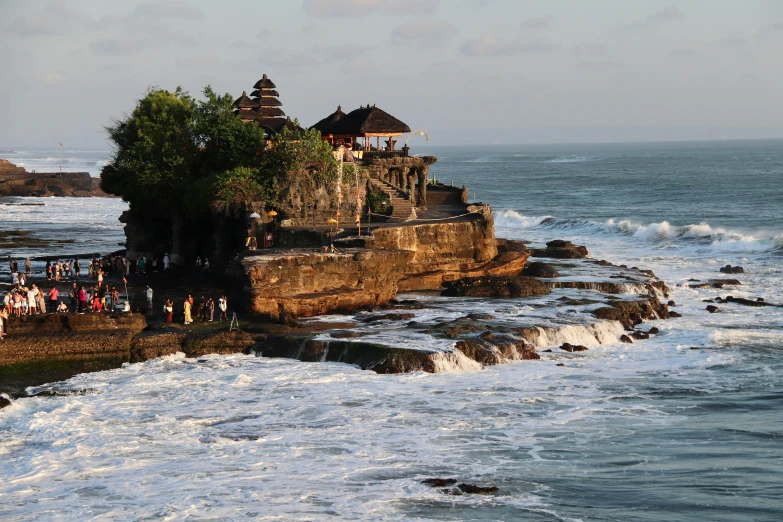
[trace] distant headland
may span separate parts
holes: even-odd
[[[7,196],[26,197],[30,196],[43,197],[57,196],[66,197],[112,197],[100,189],[100,179],[91,177],[88,172],[28,172],[24,167],[19,167],[4,159],[0,159],[0,196]]]

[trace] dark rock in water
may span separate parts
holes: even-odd
[[[667,306],[672,307],[676,306],[676,302],[673,300],[669,300],[667,304]]]
[[[703,300],[702,301],[702,302],[707,303],[712,303],[715,301],[712,299],[705,299]]]
[[[552,349],[547,349],[545,350],[541,351],[544,353],[552,353]]]
[[[558,240],[547,242],[547,248],[543,249],[533,249],[532,257],[544,257],[560,259],[579,259],[588,257],[589,255],[588,249],[584,246],[579,246],[573,245],[570,241]]]
[[[716,313],[720,311],[720,309],[716,306],[712,305],[708,305],[706,308],[706,310],[710,313]]]
[[[640,331],[636,331],[631,334],[631,336],[635,339],[640,340],[644,340],[649,339],[649,334],[646,332]]]
[[[429,479],[422,480],[422,484],[424,484],[433,487],[444,487],[458,483],[456,479],[446,478],[431,478]]]
[[[298,324],[298,320],[296,314],[285,310],[279,314],[279,320],[280,323],[290,327],[296,327]]]
[[[416,317],[416,314],[412,313],[385,313],[387,314],[376,315],[360,318],[359,320],[363,322],[374,322],[387,320],[390,321],[399,321],[412,319]]]
[[[569,343],[564,343],[560,346],[560,350],[561,349],[568,352],[577,352],[586,351],[589,349],[588,348],[582,345],[572,345]]]
[[[556,366],[561,367],[565,366],[565,364],[563,363],[557,363]]]
[[[659,328],[655,327],[652,327],[648,332],[649,335],[655,335],[660,333],[660,332]]]
[[[683,316],[680,313],[671,311],[669,313],[669,317],[672,318],[679,318]]]
[[[11,405],[12,403],[10,400],[2,396],[0,396],[0,409]]]
[[[465,493],[470,494],[485,494],[494,493],[498,492],[498,488],[493,486],[487,487],[483,487],[465,483],[461,483],[457,485],[458,489]]]
[[[648,297],[644,300],[640,301],[618,301],[612,302],[610,306],[600,308],[593,311],[593,315],[599,319],[619,321],[626,330],[633,330],[635,325],[639,324],[645,320],[654,319],[665,319],[671,316],[666,305],[661,304],[657,298],[653,297]]]
[[[596,263],[601,266],[613,266],[613,263],[610,262],[605,260],[600,260],[596,262]]]
[[[532,277],[553,278],[559,277],[559,272],[551,266],[542,262],[531,262],[533,263],[528,263],[520,275]]]
[[[740,266],[733,266],[728,264],[725,266],[720,268],[720,272],[722,273],[735,274],[744,273],[744,268]]]
[[[729,302],[734,304],[738,304],[742,305],[755,307],[776,306],[775,304],[765,302],[762,297],[755,300],[743,298],[736,298],[732,296],[727,296],[725,302]]]
[[[496,318],[493,316],[488,314],[474,313],[470,313],[464,318],[471,320],[493,320]]]
[[[459,297],[524,297],[551,293],[549,286],[535,279],[518,276],[480,276],[464,278],[452,283],[440,294],[444,296]]]
[[[628,344],[632,344],[634,342],[633,341],[630,336],[623,334],[625,335],[621,335],[620,340],[620,342]]]

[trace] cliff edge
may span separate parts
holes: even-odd
[[[25,197],[29,196],[44,197],[58,196],[81,197],[113,197],[100,190],[100,179],[91,177],[88,172],[46,173],[32,173],[5,160],[0,158],[0,196],[10,196]]]

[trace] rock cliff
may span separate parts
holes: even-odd
[[[28,173],[24,168],[16,166],[6,160],[0,159],[0,196],[36,196],[41,197],[60,196],[83,197],[111,197],[99,189],[100,179],[92,178],[88,172],[49,173]]]

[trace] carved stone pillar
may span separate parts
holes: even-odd
[[[418,199],[416,195],[416,177],[415,173],[410,173],[412,174],[407,175],[407,190],[410,197],[411,203],[416,207]],[[406,171],[410,169],[406,169]]]
[[[427,205],[427,183],[429,166],[424,166],[418,169],[417,168],[418,180],[418,197],[417,195],[418,206],[421,208],[426,209]]]
[[[469,203],[469,196],[467,187],[463,185],[461,193],[461,201],[464,205]]]

